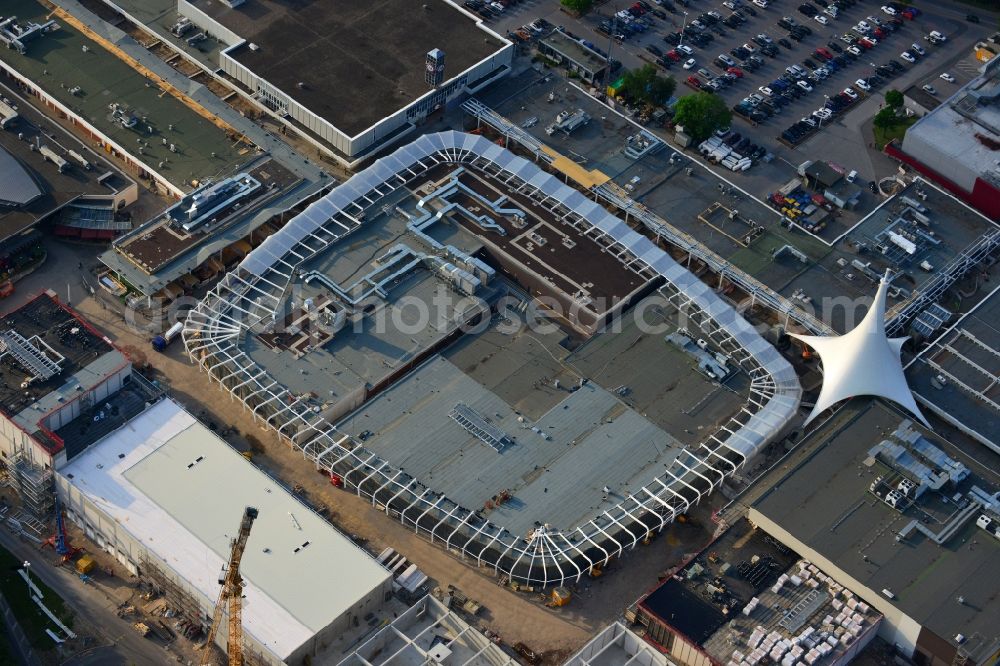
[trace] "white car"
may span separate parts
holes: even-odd
[[[884,13],[890,16],[895,16],[897,15],[897,11],[893,8],[886,5],[887,6],[882,6],[881,9]]]
[[[916,62],[916,58],[908,51],[905,51],[900,54],[900,57],[911,64]]]
[[[858,93],[849,87],[842,90],[843,94],[847,95],[850,99],[855,100],[858,98]]]
[[[921,56],[926,55],[926,51],[916,43],[912,43],[910,50]]]
[[[799,120],[811,127],[815,128],[817,125],[816,121],[811,118],[805,117],[804,117]]]
[[[752,0],[754,5],[758,6],[758,7],[766,9],[768,6],[768,0]]]
[[[929,33],[929,37],[944,43],[947,39],[945,35],[936,30]]]
[[[932,95],[936,95],[937,93],[936,89],[931,85],[925,83],[922,87],[923,90],[928,93]]]
[[[774,93],[772,89],[766,86],[762,86],[757,89],[761,92],[761,93],[769,97],[773,96]]]
[[[955,83],[956,80],[954,76],[949,73],[945,72],[945,73],[940,74],[939,78],[947,82],[951,83]]]
[[[860,49],[856,46],[850,46],[846,51],[856,56],[860,56],[862,53],[861,49]]]
[[[856,27],[862,31],[867,33],[872,29],[870,24],[865,21],[860,21]]]
[[[694,58],[690,58],[683,63],[682,67],[686,70],[690,70],[696,66],[696,61]]]
[[[812,115],[814,117],[821,120],[829,120],[832,116],[832,111],[825,108],[821,108],[813,112]]]
[[[812,92],[813,88],[806,80],[800,80],[795,83],[798,87],[806,92]]]
[[[499,2],[493,2],[489,5],[498,12],[502,13],[506,8],[504,5]]]
[[[688,55],[693,55],[694,51],[689,46],[681,44],[675,47],[675,50],[681,53]]]
[[[823,12],[833,18],[837,18],[839,11],[838,7],[834,5],[831,5],[823,10]]]
[[[735,0],[726,0],[721,4],[725,7],[731,10],[735,10],[736,8],[736,2],[733,1]]]
[[[868,92],[871,90],[871,86],[863,79],[859,79],[855,82],[855,86],[863,91]]]
[[[813,18],[815,21],[824,26],[829,24],[828,18],[822,14],[816,14]]]

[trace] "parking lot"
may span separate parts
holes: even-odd
[[[787,101],[770,117],[753,124],[734,115],[733,128],[775,157],[771,163],[759,163],[747,171],[733,176],[738,184],[761,198],[791,176],[791,169],[807,159],[824,158],[859,172],[858,180],[866,183],[891,174],[897,165],[871,146],[870,120],[883,103],[882,93],[889,88],[904,90],[913,83],[933,85],[937,96],[943,100],[974,75],[975,62],[970,50],[975,41],[987,35],[994,20],[985,16],[979,25],[965,22],[966,7],[945,2],[927,6],[912,20],[901,19],[899,28],[823,79],[807,83],[813,89]],[[678,80],[678,96],[689,92],[684,83],[690,75],[705,79],[699,68],[717,78],[726,71],[714,62],[720,54],[733,58],[743,75],[718,91],[731,107],[753,93],[765,98],[759,87],[768,87],[792,64],[805,68],[808,58],[818,67],[828,59],[815,55],[818,47],[842,58],[849,45],[839,38],[870,16],[884,23],[893,18],[882,11],[879,2],[860,0],[845,8],[823,25],[797,11],[801,0],[772,0],[765,9],[743,0],[745,22],[734,29],[723,25],[701,31],[712,39],[705,47],[687,40],[683,43],[693,51],[665,71]],[[712,10],[727,19],[732,13],[720,0],[689,0],[686,9],[673,0],[675,13],[668,12],[664,4],[641,18],[651,27],[618,41],[596,31],[599,25],[631,2],[604,3],[579,20],[559,10],[557,0],[522,0],[490,23],[500,31],[512,29],[540,16],[607,51],[627,69],[648,62],[665,61],[647,48],[665,53],[674,47],[663,39]],[[840,113],[822,121],[822,127],[795,145],[778,141],[781,134],[791,124],[811,114],[850,86],[858,98]],[[754,47],[754,56],[763,62],[753,72],[743,68],[730,51],[745,44]],[[776,25],[785,16],[812,30],[799,41],[792,39],[788,30]],[[857,79],[869,79],[891,60],[898,62],[903,71],[883,71],[882,81],[873,79],[870,92],[859,89]],[[778,43],[775,57],[764,54],[753,38],[764,33],[775,43],[784,38],[791,48]],[[926,53],[911,64],[899,56],[916,42]],[[923,38],[934,29],[947,36],[945,44],[933,45]],[[877,202],[875,197],[867,197],[861,208],[868,209]],[[953,83],[938,77],[945,71],[955,79]],[[689,57],[696,61],[687,71],[682,66]],[[841,54],[830,47],[831,42],[841,48]]]

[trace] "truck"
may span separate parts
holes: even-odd
[[[151,342],[153,349],[162,353],[171,342],[174,339],[180,334],[183,329],[183,322],[178,322],[173,325],[163,334],[155,336]]]

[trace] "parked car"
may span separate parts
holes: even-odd
[[[922,90],[932,95],[936,95],[937,93],[936,89],[931,85],[929,84],[925,84],[923,85],[922,86]]]
[[[905,51],[900,54],[900,57],[911,64],[916,62],[916,58],[909,51]]]
[[[859,79],[855,82],[855,86],[863,91],[868,92],[871,90],[871,87],[865,79]]]
[[[690,70],[696,66],[696,61],[694,58],[690,58],[684,62],[682,66],[684,70]]]
[[[954,76],[949,73],[945,72],[945,73],[940,74],[939,78],[947,82],[951,83],[955,83],[956,80]]]
[[[813,92],[813,87],[805,80],[800,80],[795,83],[799,88],[806,92]]]

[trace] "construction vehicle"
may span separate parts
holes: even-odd
[[[215,607],[213,619],[205,642],[202,647],[206,652],[202,662],[203,666],[209,666],[213,661],[213,652],[212,648],[221,620],[224,607],[228,605],[229,615],[227,649],[229,666],[242,666],[243,660],[242,621],[241,622],[243,580],[239,570],[240,564],[252,526],[259,513],[256,508],[247,506],[245,510],[237,536],[232,542],[229,561],[220,575],[221,591]]]
[[[96,561],[89,555],[82,555],[76,562],[75,568],[78,573],[85,575],[89,574],[96,568]]]
[[[41,543],[42,547],[48,546],[53,548],[60,557],[63,564],[69,562],[80,552],[79,548],[72,547],[66,534],[64,518],[62,507],[58,495],[56,495],[55,509],[56,517],[56,529],[54,534]]]
[[[566,587],[557,587],[552,589],[549,600],[544,604],[548,607],[560,607],[566,605],[571,600],[571,593]]]

